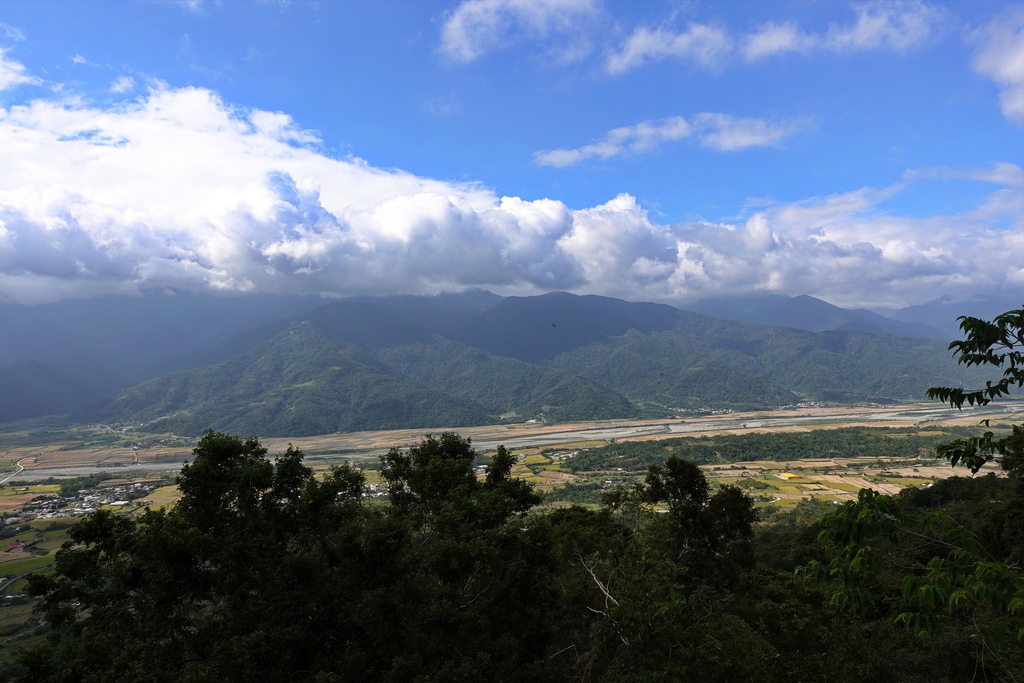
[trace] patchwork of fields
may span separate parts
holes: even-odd
[[[23,594],[30,573],[46,570],[76,519],[58,517],[63,510],[51,510],[33,520],[33,511],[60,496],[60,482],[90,474],[104,480],[100,486],[113,487],[171,477],[191,455],[194,439],[170,435],[150,435],[103,425],[70,429],[29,426],[0,433],[0,515],[6,522],[0,531],[0,664],[10,658],[15,648],[39,638],[38,625]],[[597,504],[603,491],[643,479],[644,469],[611,467],[587,471],[570,465],[578,454],[613,443],[646,442],[660,439],[777,432],[788,433],[838,429],[855,425],[902,427],[938,424],[976,426],[981,413],[965,415],[935,409],[934,403],[915,406],[789,410],[765,413],[716,415],[689,421],[614,421],[553,425],[500,425],[457,430],[470,439],[486,459],[498,444],[506,444],[517,458],[512,474],[535,485],[545,498],[544,505]],[[941,479],[966,473],[923,455],[919,461],[879,457],[833,457],[781,461],[763,460],[700,465],[712,486],[733,485],[746,490],[761,506],[792,507],[809,496],[838,503],[854,499],[864,487],[890,495],[910,486],[926,487]],[[331,435],[290,440],[308,455],[306,463],[319,474],[344,461],[364,470],[367,484],[380,493],[377,458],[389,448],[417,444],[425,430],[397,430]],[[139,499],[102,506],[124,515],[175,504],[178,497],[177,486],[159,486]],[[272,455],[286,450],[289,440],[267,439],[263,441]]]

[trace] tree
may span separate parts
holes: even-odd
[[[869,489],[861,490],[857,502],[849,502],[821,520],[819,539],[830,562],[811,561],[796,572],[834,588],[831,602],[842,610],[887,611],[911,632],[936,644],[943,638],[972,645],[975,675],[1014,678],[1011,671],[1022,666],[1024,628],[1020,628],[1020,616],[1024,611],[1024,585],[1019,564],[1022,553],[1019,519],[1024,507],[1024,425],[1015,425],[1009,434],[997,438],[992,431],[936,446],[936,452],[954,465],[965,465],[975,475],[987,462],[996,461],[1017,481],[1000,481],[992,475],[967,481],[945,480],[928,490],[908,491],[897,497],[883,496]],[[964,316],[959,321],[966,338],[949,344],[961,364],[1002,368],[1001,376],[978,389],[932,387],[927,394],[957,408],[986,405],[1024,385],[1024,307],[1001,314],[990,321]],[[979,501],[964,500],[970,490],[975,490]],[[961,496],[944,495],[956,489]]]
[[[706,477],[695,463],[672,456],[666,459],[663,466],[650,466],[642,495],[648,503],[667,503],[669,510],[668,518],[673,522],[674,533],[685,552],[692,548],[698,548],[707,552],[716,552],[731,541],[750,537],[752,526],[758,519],[752,498],[736,487],[727,484],[712,496]]]
[[[336,530],[357,515],[363,488],[363,476],[344,465],[320,481],[301,462],[303,454],[293,447],[272,463],[258,441],[208,431],[193,452],[194,458],[177,479],[183,497],[173,510],[148,510],[137,519],[99,510],[68,531],[69,541],[57,552],[53,572],[30,577],[29,592],[41,597],[39,607],[51,629],[46,645],[27,654],[25,681],[201,681],[288,680],[293,672],[311,668],[324,641],[338,636],[338,602],[326,597],[320,571],[330,573],[333,554],[324,548],[327,537],[319,520],[330,520]]]
[[[966,339],[950,343],[949,348],[958,354],[957,362],[969,366],[989,365],[1003,368],[1001,377],[994,381],[987,381],[985,388],[970,390],[947,387],[931,387],[926,394],[931,398],[941,400],[958,409],[962,409],[964,404],[983,406],[998,398],[1010,395],[1012,389],[1024,387],[1024,307],[998,315],[991,321],[965,316],[958,318]],[[995,460],[1013,474],[1020,475],[1024,465],[1024,425],[1015,425],[1010,435],[996,438],[993,432],[987,431],[981,436],[958,440],[937,447],[938,454],[950,460],[951,465],[963,464],[975,473],[988,462]],[[983,420],[982,424],[989,427],[989,420]]]
[[[450,431],[437,438],[427,435],[422,442],[405,450],[393,448],[381,458],[381,476],[387,484],[390,503],[397,508],[416,513],[423,519],[431,516],[436,520],[442,516],[463,521],[470,520],[482,527],[499,526],[513,516],[522,514],[541,501],[530,484],[512,477],[511,471],[516,459],[503,446],[499,446],[495,455],[485,469],[486,476],[483,482],[478,480],[472,467],[477,455],[470,441]]]

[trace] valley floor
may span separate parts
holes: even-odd
[[[329,434],[309,437],[260,439],[272,454],[284,451],[290,443],[303,451],[311,464],[342,460],[374,460],[392,447],[406,447],[417,443],[428,432],[454,431],[471,440],[478,451],[487,453],[501,444],[511,449],[558,446],[571,443],[646,440],[680,437],[689,434],[705,436],[759,432],[801,431],[857,426],[907,427],[930,424],[974,426],[983,418],[997,419],[1021,410],[1024,402],[1014,401],[960,412],[932,402],[894,406],[814,407],[712,415],[685,419],[592,421],[571,423],[495,425],[438,429],[409,429]],[[125,470],[154,472],[177,470],[190,456],[196,439],[166,434],[142,434],[132,430],[104,425],[67,429],[34,424],[0,432],[0,476],[10,481],[68,477]]]

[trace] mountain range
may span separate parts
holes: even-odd
[[[844,330],[815,331],[722,319],[665,305],[557,292],[531,297],[498,297],[479,292],[462,295],[341,300],[254,326],[206,349],[190,349],[164,364],[181,368],[124,390],[115,396],[73,412],[76,421],[142,423],[153,429],[193,435],[208,427],[227,432],[265,436],[295,436],[362,429],[455,427],[524,419],[572,420],[674,415],[685,409],[728,408],[756,409],[805,401],[862,402],[922,399],[927,386],[976,382],[981,376],[954,363],[943,340]]]
[[[792,297],[784,295],[772,295],[707,299],[685,306],[685,309],[730,320],[776,325],[812,331],[850,331],[916,337],[944,339],[950,338],[946,333],[927,323],[893,319],[866,309],[844,309],[807,295]]]

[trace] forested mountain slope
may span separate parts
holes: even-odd
[[[212,366],[170,374],[139,385],[102,404],[75,416],[79,420],[149,422],[152,429],[197,435],[209,426],[235,433],[255,432],[268,435],[295,436],[356,430],[486,424],[492,420],[483,407],[390,375],[374,358],[355,346],[332,338],[308,322],[301,322],[237,357]]]
[[[850,332],[819,332],[728,321],[656,304],[634,303],[603,297],[555,293],[534,297],[511,297],[487,307],[455,306],[427,297],[340,301],[254,330],[206,352],[213,364],[157,378],[74,416],[79,420],[150,422],[153,428],[196,434],[206,427],[272,437],[363,429],[460,426],[539,416],[547,420],[606,419],[692,408],[758,408],[790,404],[800,400],[849,401],[919,400],[929,385],[970,383],[969,371],[954,363],[942,341]]]

